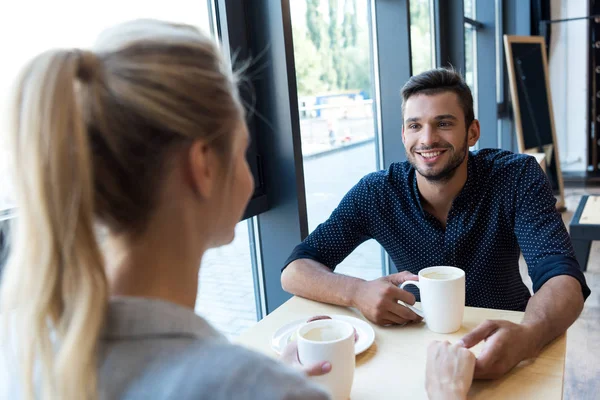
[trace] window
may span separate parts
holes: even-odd
[[[199,287],[195,310],[197,314],[202,315],[221,332],[229,338],[235,338],[257,322],[257,313],[256,300],[252,268],[252,253],[249,238],[249,229],[253,229],[250,219],[237,224],[235,231],[235,238],[231,244],[207,251],[202,260],[199,277]]]
[[[475,5],[476,0],[464,0],[463,4],[464,8],[464,16],[471,19],[476,20]]]
[[[432,19],[433,17],[433,8],[431,0],[415,0],[409,2],[410,8],[410,21],[412,72],[414,76],[435,67],[435,58],[434,53],[435,49],[433,27]]]
[[[302,145],[309,231],[313,231],[318,225],[326,220],[344,196],[363,176],[377,169],[375,137],[376,127],[372,69],[370,3],[366,0],[327,1],[311,0],[299,0],[290,2],[291,9]],[[382,275],[381,247],[375,241],[369,241],[359,246],[335,271],[372,280]]]
[[[473,95],[475,116],[478,117],[478,85],[477,78],[478,74],[477,65],[477,30],[479,25],[481,25],[476,19],[475,0],[464,0],[464,18],[465,16],[464,29],[465,55],[465,69],[464,73],[466,82],[471,89]],[[474,147],[477,148],[478,144]]]
[[[475,103],[477,98],[477,65],[476,42],[476,29],[472,26],[466,23],[465,24],[465,80],[471,89]],[[475,111],[477,111],[476,103],[475,105]]]
[[[52,2],[37,2],[35,14],[31,12],[31,4],[27,2],[15,2],[11,4],[11,18],[6,18],[0,28],[0,36],[4,38],[19,36],[19,40],[6,40],[2,43],[5,53],[11,57],[4,57],[0,66],[0,106],[3,111],[8,104],[10,91],[14,79],[20,70],[32,57],[47,49],[61,47],[91,47],[98,34],[107,27],[130,19],[151,18],[190,24],[211,33],[211,1],[174,0],[167,3],[155,1],[129,0],[107,0],[93,10],[84,12],[81,3],[74,0],[57,0]],[[200,274],[200,283],[196,311],[210,321],[227,336],[235,337],[257,320],[251,251],[249,239],[248,222],[243,220],[237,225],[235,240],[229,245],[209,251],[204,256]],[[6,159],[6,147],[0,145],[0,210],[11,204],[6,165],[2,164]],[[5,113],[0,113],[0,125],[5,126]],[[73,17],[73,15],[86,16],[90,18]]]

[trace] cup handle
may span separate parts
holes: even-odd
[[[399,302],[414,312],[422,318],[425,318],[423,311],[415,307],[400,301]],[[400,285],[400,289],[404,289],[407,285],[413,285],[420,289],[420,286],[418,281],[406,281]]]

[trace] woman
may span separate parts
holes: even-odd
[[[4,370],[0,369],[0,398],[86,399],[90,398],[191,399],[324,399],[328,397],[299,374],[263,356],[232,345],[193,312],[198,286],[198,274],[202,255],[207,249],[229,243],[253,190],[253,181],[245,156],[249,140],[235,78],[212,40],[192,27],[142,19],[120,25],[101,34],[94,51],[54,50],[39,55],[25,69],[18,83],[8,149],[14,158],[18,221],[10,256],[3,275],[2,298]],[[107,230],[102,252],[96,237],[97,225]],[[328,372],[329,364],[310,366],[309,374]]]
[[[141,19],[117,26],[102,34],[94,51],[56,50],[40,54],[23,70],[15,97],[13,125],[8,138],[13,161],[19,215],[1,289],[0,399],[105,399],[327,399],[327,395],[298,373],[268,358],[229,343],[194,311],[200,262],[204,251],[230,242],[254,187],[245,156],[249,140],[235,78],[211,39],[191,27]],[[427,379],[429,395],[439,394],[439,379],[452,379],[450,369],[431,369]],[[327,362],[302,368],[305,375],[325,374],[332,368]],[[290,345],[283,355],[288,364],[298,364],[296,348]],[[98,228],[105,230],[102,250],[96,238]],[[452,365],[456,351],[444,358]]]

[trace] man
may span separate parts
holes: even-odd
[[[461,268],[466,272],[466,304],[470,306],[526,311],[521,325],[503,321],[488,321],[463,338],[464,347],[471,347],[485,338],[486,345],[476,365],[475,378],[492,378],[501,376],[525,358],[533,357],[549,342],[564,332],[577,318],[590,291],[575,259],[570,239],[555,205],[555,199],[545,175],[533,157],[492,149],[468,152],[480,137],[480,124],[474,118],[472,94],[461,76],[452,70],[436,69],[412,77],[402,89],[404,125],[402,135],[408,161],[393,164],[386,170],[367,175],[346,195],[332,215],[299,245],[295,248],[282,273],[282,286],[287,292],[322,302],[356,307],[371,321],[378,324],[401,324],[420,320],[418,316],[397,301],[414,304],[416,296],[396,287],[407,279],[417,280],[418,271],[428,266],[449,265]],[[334,273],[335,267],[361,243],[370,238],[377,240],[387,252],[400,272],[373,281],[369,281]],[[527,263],[535,294],[531,296],[520,275],[518,261],[521,250]]]

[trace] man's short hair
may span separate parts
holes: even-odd
[[[433,95],[445,92],[452,92],[457,95],[465,116],[466,128],[470,126],[474,119],[473,97],[470,89],[460,74],[452,68],[436,68],[411,77],[401,90],[401,94],[403,99],[402,108],[403,114],[405,110],[405,104],[410,97],[418,94]]]

